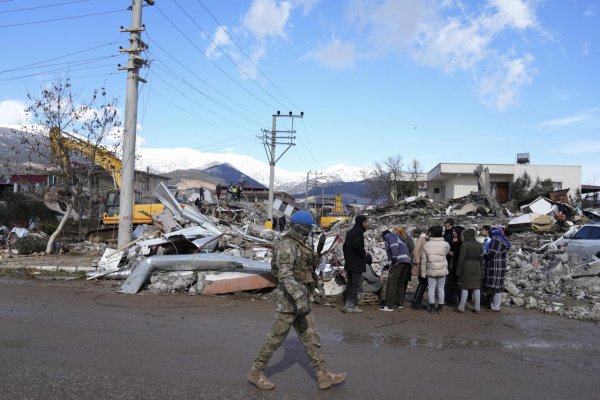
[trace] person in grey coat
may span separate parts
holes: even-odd
[[[474,305],[474,312],[480,312],[480,295],[481,275],[482,245],[475,240],[476,232],[473,228],[467,228],[462,233],[462,238],[463,242],[460,249],[456,266],[457,287],[461,291],[459,304],[457,310],[464,313],[469,290],[473,291],[472,297]]]
[[[362,274],[361,279],[360,288],[360,292],[367,293],[371,293],[375,294],[380,295],[384,282],[383,278],[377,274],[374,270],[372,266],[372,256],[368,253],[365,260],[366,262],[366,271]]]

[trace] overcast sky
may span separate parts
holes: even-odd
[[[530,152],[532,164],[583,165],[583,182],[600,184],[600,2],[588,0],[493,0],[487,1],[349,0],[229,1],[215,0],[156,0],[156,6],[143,8],[144,40],[150,47],[144,54],[151,64],[140,73],[148,83],[140,85],[138,144],[155,152],[163,148],[186,147],[203,152],[229,152],[267,160],[259,135],[262,129],[270,129],[274,111],[305,113],[304,119],[295,121],[296,145],[281,160],[279,166],[294,171],[321,170],[333,164],[366,166],[398,154],[406,161],[419,159],[426,172],[440,162],[513,163],[517,153]],[[119,110],[124,110],[126,77],[116,66],[127,62],[117,47],[128,47],[128,35],[118,28],[130,25],[129,1],[75,0],[0,0],[0,34],[2,38],[0,65],[0,125],[22,125],[28,93],[38,93],[44,84],[68,73],[82,99],[98,86],[119,99]],[[277,130],[292,129],[289,118],[279,118]],[[164,151],[165,158],[177,163],[177,151]]]

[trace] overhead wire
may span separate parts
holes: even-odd
[[[207,107],[191,97],[184,92],[176,88],[166,80],[164,79],[154,71],[151,71],[152,74],[160,80],[164,82],[165,84],[169,85],[172,90],[174,90],[184,97],[191,101],[200,107],[217,117],[229,123],[245,130],[253,131],[249,128],[248,128],[237,123],[229,119]],[[161,68],[164,71],[169,72]]]
[[[38,24],[61,21],[75,19],[88,17],[102,15],[111,14],[124,11],[127,11],[127,9],[119,9],[116,10],[101,12],[72,16],[56,18],[52,19],[42,20],[28,22],[11,24],[4,25],[0,25],[0,28],[5,28],[21,26],[29,25]]]
[[[95,46],[81,50],[66,54],[48,59],[34,63],[23,65],[18,67],[10,68],[12,69],[1,70],[0,73],[11,72],[13,71],[27,68],[31,66],[37,65],[67,57],[78,54],[104,47],[113,45],[118,43],[122,41],[114,41],[112,42]]]
[[[173,0],[175,3],[188,18],[203,34],[206,38],[210,40],[213,45],[229,60],[230,60],[232,64],[236,66],[240,72],[244,74],[251,82],[261,90],[275,102],[279,103],[279,100],[273,96],[263,87],[257,83],[255,79],[252,79],[242,67],[219,45],[213,40],[210,36],[195,20],[179,3],[177,0]],[[255,66],[256,64],[250,60]],[[284,106],[283,104],[279,104]]]
[[[227,131],[222,128],[199,116],[187,110],[181,106],[177,104],[171,100],[166,96],[162,94],[155,89],[154,88],[150,88],[151,91],[176,108],[189,115],[205,123],[222,132],[227,134],[232,135],[232,133]],[[156,74],[153,75],[156,76]]]
[[[241,52],[256,68],[267,81],[298,111],[300,111],[299,107],[295,105],[293,101],[288,98],[285,94],[267,75],[248,55],[234,38],[230,34],[228,31],[225,31],[226,34],[232,41]],[[197,0],[207,13],[215,22],[219,26],[224,26],[212,13],[205,5],[201,0]]]
[[[261,116],[242,105],[241,104],[225,94],[217,88],[209,83],[194,71],[184,64],[178,59],[172,55],[155,41],[149,38],[153,46],[155,46],[163,52],[170,58],[180,66],[192,75],[198,79],[204,84],[235,106],[260,119],[262,118]],[[151,54],[156,55],[155,52]],[[162,63],[164,64],[164,60]]]
[[[217,64],[209,57],[191,40],[187,34],[186,34],[163,12],[161,8],[156,5],[154,6],[165,19],[195,48],[214,66],[226,76],[230,80],[244,91],[257,100],[268,107],[272,109],[277,109],[273,105],[268,103],[263,99],[251,92],[232,77],[221,67]]]
[[[11,81],[27,77],[37,76],[46,74],[51,73],[63,71],[66,69],[64,68],[59,68],[57,69],[48,70],[30,74],[13,77],[10,77],[5,79],[1,79],[0,82],[4,82]],[[105,65],[95,66],[91,66],[83,68],[75,68],[71,69],[69,65],[68,71],[79,71],[89,69],[94,69],[106,67],[114,67],[114,64],[107,64]],[[92,63],[94,62],[87,62],[85,63],[81,63],[72,66],[76,66],[83,65]],[[114,57],[115,56],[110,56],[103,59]],[[103,60],[96,60],[101,62]]]
[[[186,80],[169,69],[168,70],[168,66],[159,60],[155,59],[152,63],[158,62],[159,64],[155,66],[171,76],[176,79],[180,81],[187,86],[204,97],[230,112],[239,116],[250,122],[256,123],[256,121],[253,121],[252,118],[237,111],[220,102],[202,91],[190,83]],[[161,67],[160,64],[165,65],[165,68]]]
[[[91,0],[76,0],[72,1],[45,5],[25,8],[20,9],[10,10],[0,11],[0,14],[6,13],[17,12],[32,10],[37,9],[53,7],[71,4],[86,2],[93,1]]]

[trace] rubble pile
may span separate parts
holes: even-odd
[[[155,195],[166,207],[160,215],[153,215],[154,225],[139,226],[134,230],[131,242],[119,249],[108,248],[105,244],[86,242],[65,245],[65,250],[73,254],[102,254],[95,271],[88,273],[88,279],[125,279],[119,290],[124,293],[135,293],[144,289],[149,293],[221,294],[274,288],[277,284],[270,265],[273,249],[282,233],[262,226],[267,214],[263,205],[241,201],[212,206],[205,215],[192,206],[182,207],[164,185],[158,185]],[[565,251],[559,233],[587,222],[588,218],[570,207],[541,197],[513,211],[506,209],[501,217],[494,216],[483,195],[476,193],[464,197],[436,203],[427,198],[419,197],[408,198],[392,206],[367,211],[369,228],[365,234],[365,247],[372,256],[374,270],[381,275],[387,263],[387,256],[383,245],[382,232],[400,225],[410,234],[434,225],[443,225],[444,220],[451,216],[457,225],[476,228],[506,222],[513,246],[509,254],[509,266],[505,280],[504,304],[579,319],[600,320],[600,264],[598,259],[586,262]],[[342,244],[347,231],[353,226],[353,220],[335,222],[325,233],[327,238],[320,265],[314,270],[321,279],[314,298],[318,303],[335,303],[341,299],[345,286]],[[316,230],[309,240],[316,250],[321,230]],[[418,281],[414,277],[407,289],[413,292]],[[368,298],[366,304],[374,304],[378,299]],[[272,297],[264,291],[266,299]]]
[[[528,309],[536,309],[543,312],[560,314],[575,319],[600,320],[600,260],[584,263],[578,256],[567,253],[562,249],[550,249],[541,254],[525,252],[521,250],[509,253],[509,267],[505,280],[505,292],[503,301],[504,305],[523,306]]]

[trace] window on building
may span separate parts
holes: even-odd
[[[145,191],[149,190],[150,187],[149,178],[147,178],[147,177],[143,179],[142,184],[142,190]]]
[[[435,194],[439,194],[440,192],[440,188],[438,187],[434,187],[433,192]]]

